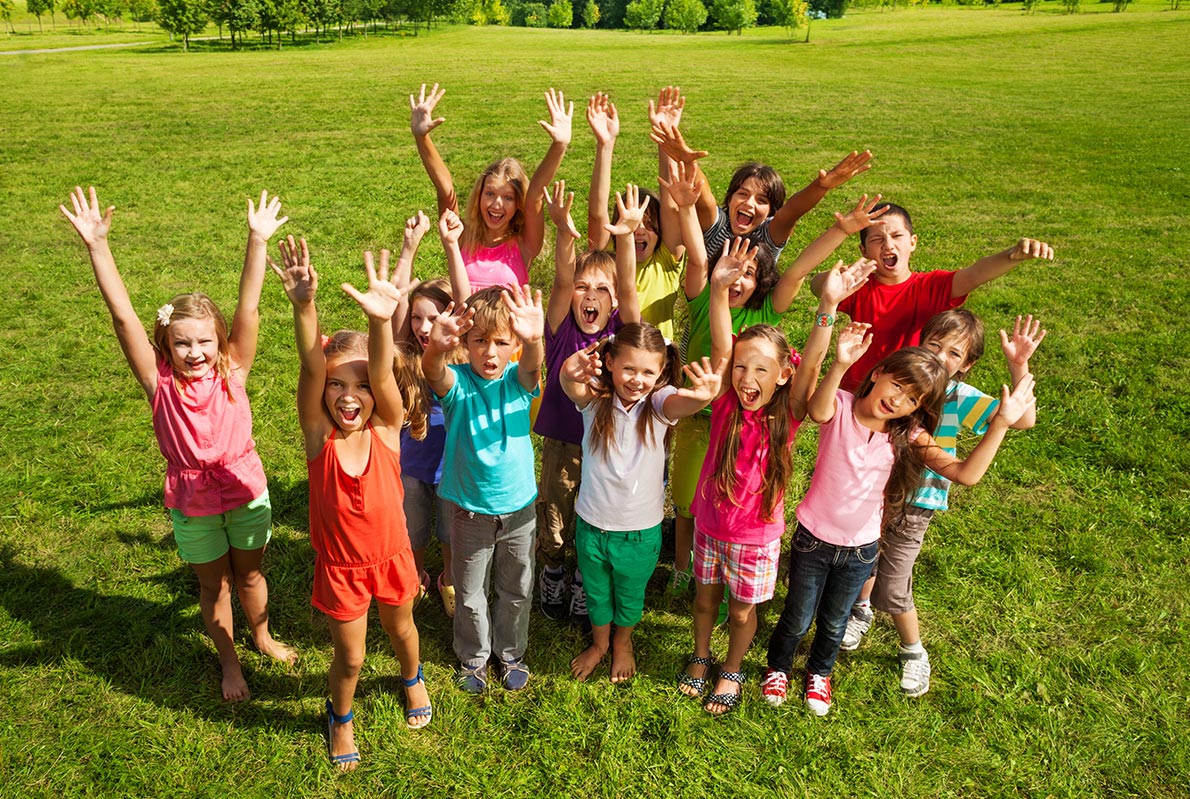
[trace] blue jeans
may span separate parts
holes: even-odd
[[[857,547],[840,547],[818,539],[799,523],[794,535],[790,555],[790,584],[784,607],[770,640],[767,663],[770,668],[790,673],[795,651],[817,616],[817,627],[806,666],[807,672],[827,676],[831,674],[845,630],[850,611],[856,600],[878,554],[879,541]]]
[[[455,652],[464,667],[477,668],[486,665],[493,651],[502,662],[518,661],[524,657],[527,644],[533,581],[536,516],[535,506],[531,503],[521,509],[507,514],[489,515],[473,513],[455,505],[451,519],[452,567],[457,606],[453,627]],[[494,584],[494,600],[489,608],[489,587]]]

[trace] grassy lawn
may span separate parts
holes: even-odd
[[[1022,15],[1017,8],[896,10],[814,23],[811,44],[791,44],[780,29],[751,30],[743,37],[449,27],[414,38],[377,37],[283,51],[181,53],[171,47],[23,56],[0,60],[3,91],[0,353],[0,704],[0,797],[127,796],[1184,796],[1190,765],[1190,626],[1185,588],[1190,507],[1184,378],[1190,371],[1186,231],[1190,15],[1151,3],[1117,14]],[[861,192],[879,192],[912,210],[919,238],[916,269],[957,268],[1028,235],[1054,244],[1055,262],[1027,264],[970,299],[993,335],[971,382],[990,390],[1007,377],[993,334],[1018,313],[1037,313],[1051,332],[1037,358],[1039,427],[1011,436],[983,484],[955,492],[951,511],[935,520],[917,572],[917,598],[935,671],[931,692],[917,701],[901,698],[893,629],[881,619],[861,650],[839,658],[832,715],[815,720],[795,702],[773,711],[756,689],[776,606],[761,621],[741,710],[717,722],[676,692],[674,677],[692,644],[688,612],[661,599],[669,569],[658,570],[637,641],[641,675],[629,686],[573,682],[567,668],[581,637],[534,614],[528,655],[535,675],[526,692],[470,698],[455,689],[449,621],[433,599],[416,612],[436,718],[424,733],[404,730],[397,669],[377,623],[357,698],[362,770],[341,778],[326,763],[321,715],[331,645],[324,621],[308,606],[313,559],[306,534],[305,472],[294,405],[296,370],[289,305],[273,279],[265,285],[260,352],[249,383],[257,440],[274,500],[276,530],[266,561],[275,633],[301,651],[294,669],[267,662],[239,641],[254,700],[235,707],[218,701],[217,664],[198,615],[196,580],[177,557],[161,502],[162,472],[142,394],[123,363],[82,247],[56,207],[78,182],[117,207],[111,244],[142,320],[174,293],[201,288],[230,313],[243,251],[243,198],[276,191],[290,220],[282,231],[307,237],[323,278],[323,327],[363,327],[357,307],[331,287],[361,277],[360,250],[398,245],[404,218],[434,203],[408,131],[407,94],[424,80],[447,85],[437,141],[462,188],[494,157],[511,153],[534,165],[546,148],[541,90],[554,84],[576,100],[608,90],[624,118],[613,181],[650,180],[655,168],[643,106],[662,84],[680,83],[689,99],[683,127],[720,194],[736,163],[754,157],[774,164],[794,190],[851,148],[872,148],[877,166],[802,220],[789,247],[804,246]],[[561,176],[585,194],[593,147],[580,111]],[[801,437],[790,513],[814,459],[814,435]],[[428,238],[417,267],[423,277],[443,270],[441,247]],[[812,301],[802,293],[787,324],[801,343]]]

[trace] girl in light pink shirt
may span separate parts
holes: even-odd
[[[137,316],[107,243],[114,206],[101,210],[93,186],[88,196],[77,186],[71,196],[73,212],[60,206],[88,249],[95,275],[127,362],[149,401],[159,449],[167,462],[165,497],[181,558],[190,564],[199,578],[201,615],[221,661],[223,699],[240,702],[251,696],[233,643],[231,589],[234,584],[258,650],[286,663],[295,662],[295,652],[272,638],[268,627],[267,584],[261,570],[262,555],[271,533],[271,512],[265,475],[252,438],[251,417],[244,382],[255,357],[259,324],[258,306],[264,275],[267,241],[288,217],[278,218],[280,200],[262,191],[259,209],[248,200],[248,242],[238,301],[230,332],[222,314],[206,294],[180,294],[157,311],[151,341]]]

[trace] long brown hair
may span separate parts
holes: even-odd
[[[606,368],[607,361],[617,359],[628,347],[663,356],[662,369],[653,391],[667,385],[679,385],[681,373],[681,364],[676,345],[666,340],[657,328],[647,323],[630,323],[604,342],[599,349],[600,360],[606,365],[593,389],[596,394],[594,416],[591,427],[591,454],[602,454],[605,459],[615,446],[614,419],[614,403],[615,391],[610,369]],[[655,443],[652,419],[660,418],[652,404],[652,393],[638,401],[647,403],[645,412],[639,415],[637,425],[638,437],[652,447]]]
[[[432,392],[422,370],[423,347],[412,330],[412,305],[418,299],[427,299],[438,307],[440,313],[451,304],[450,282],[444,278],[435,278],[418,283],[408,294],[408,309],[403,324],[395,336],[394,371],[406,410],[405,423],[414,439],[423,441],[428,431],[429,415],[433,397]],[[448,356],[448,362],[457,363],[465,361],[460,347]]]
[[[465,209],[464,228],[461,235],[460,248],[464,254],[472,254],[483,245],[483,233],[487,228],[480,211],[480,201],[486,181],[490,177],[496,177],[508,183],[512,186],[517,202],[517,208],[508,225],[506,239],[518,236],[524,226],[525,214],[524,206],[530,181],[522,164],[516,158],[506,157],[492,163],[479,175],[468,197]]]
[[[229,334],[226,320],[213,301],[204,293],[188,293],[175,296],[168,302],[173,309],[167,316],[159,310],[155,320],[151,338],[151,342],[160,360],[173,364],[169,333],[169,324],[184,319],[211,319],[214,324],[218,346],[218,354],[215,366],[217,372],[223,380],[225,391],[232,397],[227,382],[231,369]],[[162,321],[162,316],[166,316],[166,322]]]
[[[894,463],[884,490],[884,518],[886,523],[894,523],[903,517],[905,505],[914,495],[921,482],[925,465],[922,449],[913,445],[912,438],[919,428],[932,435],[937,430],[950,376],[943,361],[926,348],[914,346],[900,349],[885,357],[866,375],[855,396],[859,399],[869,394],[874,383],[873,377],[877,370],[889,375],[904,386],[916,392],[918,399],[917,407],[907,416],[887,420],[887,431],[894,453]]]
[[[783,499],[785,487],[792,472],[792,448],[788,445],[791,431],[791,420],[793,413],[792,378],[783,384],[778,384],[771,399],[764,409],[768,440],[768,456],[762,482],[763,506],[766,510],[763,521],[772,522],[777,507]],[[715,446],[714,492],[717,498],[727,500],[739,508],[741,504],[737,497],[736,470],[743,420],[743,406],[738,401],[732,405],[724,436]],[[753,339],[762,339],[769,342],[776,350],[776,359],[782,368],[795,369],[790,346],[783,333],[772,325],[760,324],[745,329],[738,335],[736,344]]]

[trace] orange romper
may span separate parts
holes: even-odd
[[[312,601],[313,606],[338,621],[351,621],[365,614],[373,597],[384,604],[401,605],[412,600],[418,591],[419,583],[408,536],[403,505],[404,494],[398,453],[386,446],[369,424],[368,431],[371,436],[369,462],[360,476],[349,475],[341,467],[334,445],[334,436],[328,439],[319,455],[308,462],[310,539],[316,554]]]

